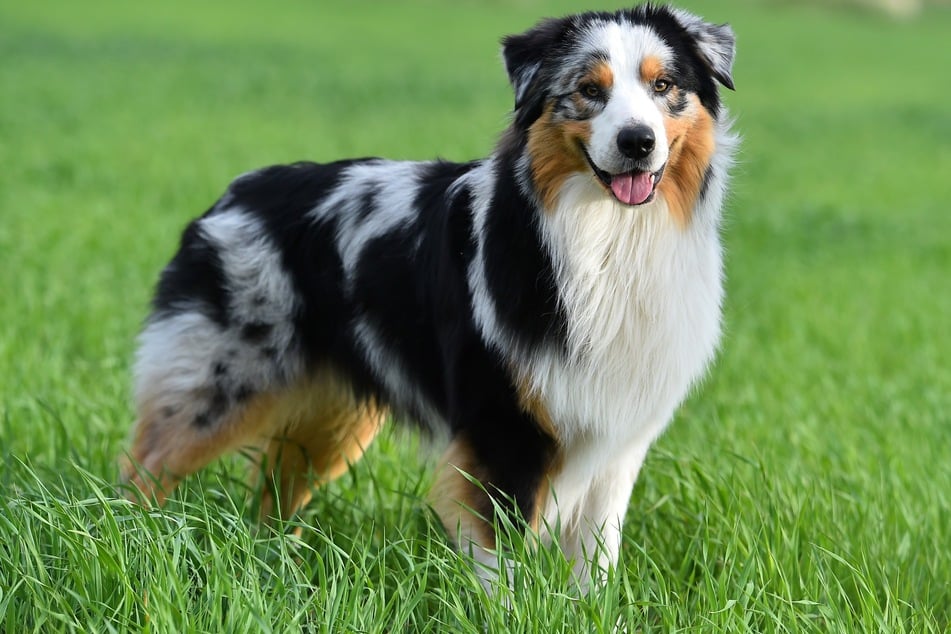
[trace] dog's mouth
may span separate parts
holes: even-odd
[[[666,164],[655,172],[642,171],[636,170],[613,174],[599,168],[591,158],[584,145],[580,143],[581,149],[593,172],[601,183],[609,190],[617,201],[625,205],[634,206],[645,204],[653,200],[657,187],[663,176]]]

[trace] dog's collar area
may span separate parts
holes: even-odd
[[[634,171],[612,174],[598,167],[594,162],[583,143],[579,142],[579,146],[593,172],[602,184],[619,203],[629,206],[637,206],[649,203],[653,200],[656,193],[656,189],[662,178],[667,164],[655,172]]]

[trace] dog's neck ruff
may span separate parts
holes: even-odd
[[[566,317],[566,345],[525,350],[508,342],[500,348],[519,353],[512,361],[531,382],[532,389],[543,398],[559,426],[560,441],[570,443],[574,438],[610,436],[621,445],[658,434],[713,357],[720,331],[719,319],[722,294],[722,262],[719,237],[720,212],[736,139],[729,131],[729,122],[721,118],[716,130],[717,148],[688,226],[680,226],[668,211],[667,202],[660,191],[653,201],[633,208],[612,198],[591,173],[578,173],[566,180],[552,209],[545,209],[535,202],[538,231],[553,266],[559,303]],[[496,338],[505,330],[496,318],[495,303],[504,300],[475,285],[475,316],[482,332]],[[485,166],[479,182],[488,190],[496,172],[507,162],[495,156]],[[476,229],[493,213],[487,197],[477,196],[487,204],[474,206]],[[655,420],[658,426],[635,428],[618,423]]]

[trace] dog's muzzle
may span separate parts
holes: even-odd
[[[635,170],[612,174],[596,166],[585,146],[581,143],[581,149],[592,171],[603,185],[609,190],[617,201],[630,206],[635,206],[648,203],[653,200],[657,186],[660,182],[666,165],[654,172]],[[641,158],[645,158],[653,149],[653,140],[648,151],[643,152],[646,142],[642,142],[637,150],[631,149],[635,153],[644,153]],[[622,131],[618,138],[619,149],[621,144]]]

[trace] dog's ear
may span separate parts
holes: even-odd
[[[682,10],[674,10],[677,19],[694,41],[702,59],[706,62],[713,76],[723,85],[731,90],[735,90],[732,73],[735,54],[735,35],[731,27],[727,24],[716,25],[708,23],[699,17]]]
[[[546,62],[556,44],[562,39],[566,25],[565,19],[546,19],[522,34],[507,36],[502,40],[503,48],[502,53],[507,73],[515,94],[515,121],[517,126],[526,127],[539,117],[543,109],[545,97],[544,80]]]

